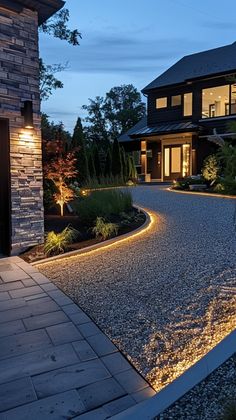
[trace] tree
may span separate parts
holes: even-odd
[[[95,145],[93,149],[93,156],[95,171],[96,176],[98,180],[99,180],[99,179],[102,174],[100,162],[100,159],[98,149],[96,145]]]
[[[96,177],[95,165],[94,164],[94,159],[92,150],[91,149],[89,156],[88,162],[89,174],[90,178],[92,179]]]
[[[113,176],[121,176],[122,172],[122,166],[120,152],[119,144],[117,138],[116,138],[113,143],[112,152],[112,172]]]
[[[131,179],[136,179],[137,177],[137,172],[133,156],[132,155],[128,155],[127,160],[128,174],[128,178]]]
[[[64,214],[64,205],[70,201],[71,201],[74,196],[73,190],[67,185],[67,181],[75,177],[77,173],[75,168],[76,164],[76,160],[73,153],[69,153],[64,157],[59,157],[56,159],[49,162],[45,165],[44,170],[45,178],[52,181],[57,189],[57,192],[53,195],[56,202],[60,207],[60,212],[62,217]]]
[[[112,88],[106,95],[105,98],[98,96],[93,100],[89,98],[89,105],[84,105],[83,109],[87,111],[88,115],[85,120],[89,124],[86,128],[86,134],[88,141],[94,142],[102,149],[106,149],[108,144],[120,135],[136,124],[145,114],[145,105],[141,100],[141,95],[133,85],[124,85]]]
[[[61,155],[67,151],[71,142],[71,137],[70,133],[65,130],[62,122],[56,124],[53,122],[49,122],[48,116],[43,113],[41,117],[42,138],[43,142],[43,164],[48,161],[53,159]]]
[[[107,151],[106,159],[105,161],[104,176],[106,177],[110,177],[112,172],[112,159],[110,146]]]
[[[104,107],[104,113],[105,119],[109,122],[110,128],[110,134],[112,139],[114,139],[131,128],[139,121],[144,117],[146,113],[146,109],[145,105],[141,100],[141,96],[137,89],[131,84],[126,85],[122,85],[117,87],[113,87],[106,95]]]
[[[128,175],[127,160],[126,154],[123,146],[121,147],[120,148],[121,162],[122,166],[123,178],[125,180],[127,180]]]
[[[72,138],[71,147],[72,151],[74,151],[77,162],[78,175],[78,179],[81,184],[88,180],[89,176],[88,160],[87,155],[85,144],[83,129],[82,123],[80,117],[78,117],[74,130],[73,136]]]
[[[203,176],[207,182],[208,181],[214,183],[218,177],[220,172],[220,168],[218,160],[216,156],[217,155],[210,155],[204,160],[202,172]]]
[[[46,22],[41,25],[39,29],[41,32],[46,33],[60,39],[65,41],[74,46],[79,45],[79,40],[81,37],[81,33],[77,29],[71,30],[68,26],[70,16],[69,9],[63,8],[50,19]],[[39,63],[40,67],[40,94],[41,100],[47,100],[52,93],[54,89],[63,88],[63,83],[55,77],[55,74],[66,69],[68,64],[64,65],[59,64],[49,65],[44,64],[42,58]]]
[[[109,135],[107,127],[107,123],[104,117],[104,113],[103,109],[104,105],[104,98],[97,96],[95,100],[89,99],[89,105],[84,105],[82,108],[87,111],[88,115],[84,120],[90,124],[86,128],[86,137],[88,142],[94,143],[100,148],[106,149],[109,143]]]

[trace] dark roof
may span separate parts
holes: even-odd
[[[126,132],[119,137],[118,140],[119,142],[123,142],[130,141],[130,135],[134,134],[139,130],[147,126],[147,116],[144,116],[139,122]]]
[[[194,124],[190,121],[170,122],[165,122],[150,126],[147,125],[147,121],[146,117],[144,118],[135,126],[127,132],[119,137],[119,142],[124,142],[131,141],[135,138],[146,136],[166,134],[182,132],[195,131],[199,129],[198,125]]]
[[[226,46],[202,52],[190,55],[184,57],[157,78],[143,89],[144,93],[152,89],[160,88],[172,85],[183,83],[198,78],[224,73],[236,72],[236,41],[234,43]]]
[[[43,23],[64,6],[65,2],[61,0],[0,0],[0,7],[8,8],[9,9],[18,12],[22,11],[24,7],[38,12],[39,24],[39,25]]]

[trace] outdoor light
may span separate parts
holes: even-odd
[[[21,114],[24,118],[24,128],[28,129],[32,129],[34,128],[33,121],[33,110],[32,101],[24,101],[24,105],[21,109]]]

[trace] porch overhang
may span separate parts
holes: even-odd
[[[0,7],[8,9],[19,13],[25,8],[36,11],[38,15],[39,26],[40,25],[50,18],[54,14],[64,6],[65,2],[61,0],[0,0]]]
[[[175,134],[199,132],[200,128],[199,126],[189,121],[190,122],[181,122],[165,123],[161,123],[157,125],[153,126],[147,126],[142,128],[134,133],[128,135],[132,139],[140,138],[144,138],[156,136],[168,135]]]

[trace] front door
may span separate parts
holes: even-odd
[[[165,146],[164,149],[164,180],[171,180],[182,177],[182,149],[181,145],[175,145],[173,146]]]
[[[6,256],[10,254],[10,244],[11,240],[10,233],[10,164],[9,141],[9,123],[7,119],[0,119],[0,255],[6,255]]]

